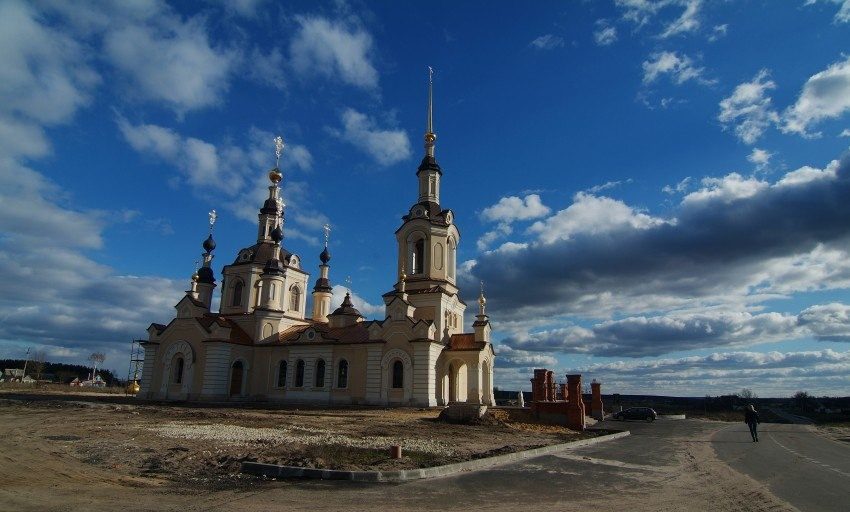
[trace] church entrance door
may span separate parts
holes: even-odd
[[[241,361],[237,361],[233,363],[231,370],[230,391],[230,396],[241,396],[242,392],[243,372],[243,365]]]

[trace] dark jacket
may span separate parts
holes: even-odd
[[[748,409],[745,413],[745,423],[749,424],[756,423],[756,424],[760,423],[760,419],[758,413],[754,411]]]

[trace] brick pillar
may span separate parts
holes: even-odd
[[[563,383],[560,385],[561,389],[561,394],[564,401],[569,401],[569,395],[568,388],[566,383]]]
[[[582,397],[581,374],[567,375],[567,381],[568,395],[570,399],[567,405],[567,419],[569,428],[582,431],[584,430],[586,425],[585,420],[585,411]]]
[[[555,388],[554,375],[554,371],[546,371],[545,378],[545,385],[546,401],[554,401],[555,399],[554,392]]]
[[[539,402],[546,401],[546,369],[534,369],[534,377],[531,381],[532,385],[533,402]]]
[[[600,420],[604,419],[604,411],[602,399],[601,394],[601,383],[597,382],[594,380],[591,384],[592,393],[591,412],[591,416],[595,419]]]

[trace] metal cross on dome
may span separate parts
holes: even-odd
[[[325,246],[327,249],[328,245],[329,239],[329,233],[330,235],[331,227],[326,222],[323,226],[324,235],[325,241]]]
[[[210,232],[213,232],[212,231],[217,219],[217,214],[215,209],[213,209],[208,213],[209,219],[209,224]]]
[[[349,292],[351,292],[351,287],[352,281],[350,276],[346,276],[346,277],[345,281]]]
[[[285,146],[282,136],[278,136],[274,138],[275,149],[276,161],[276,168],[279,167],[279,161]]]

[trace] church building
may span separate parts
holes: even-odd
[[[282,247],[285,219],[280,187],[283,176],[277,165],[269,174],[269,195],[260,209],[256,242],[238,252],[234,260],[222,268],[219,312],[210,311],[216,283],[212,262],[216,244],[211,233],[216,213],[211,213],[210,234],[204,243],[203,266],[192,276],[191,287],[175,307],[177,316],[166,325],[154,323],[148,328],[149,338],[144,344],[144,362],[138,397],[147,399],[224,401],[255,400],[288,403],[438,406],[456,402],[493,405],[493,372],[495,355],[490,340],[491,329],[482,288],[472,333],[463,333],[465,307],[457,285],[457,249],[461,238],[452,211],[440,206],[441,169],[434,156],[436,135],[433,131],[433,84],[429,82],[425,155],[417,169],[418,197],[394,234],[398,245],[397,282],[383,297],[386,311],[382,320],[365,320],[347,293],[341,304],[331,304],[330,254],[326,244],[319,257],[319,276],[312,289],[312,308],[307,312],[308,275],[304,260]],[[283,148],[282,139],[276,139],[278,161]]]

